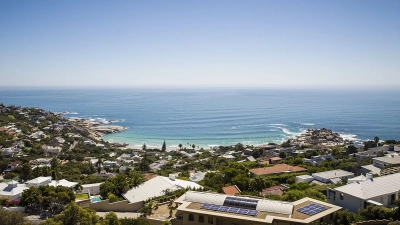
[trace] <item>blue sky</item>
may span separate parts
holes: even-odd
[[[367,87],[400,86],[400,1],[371,1],[367,0],[353,1],[344,0],[334,1],[270,1],[266,0],[174,1],[153,0],[133,1],[102,1],[98,0],[76,1],[55,1],[51,0],[25,1],[2,0],[0,6],[0,86],[177,86],[182,87],[205,86],[307,87]]]

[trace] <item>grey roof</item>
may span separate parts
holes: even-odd
[[[377,167],[372,164],[363,166],[360,166],[366,170],[370,171],[374,174],[380,174],[381,170],[381,169]]]
[[[353,173],[339,169],[338,170],[324,171],[326,172],[313,173],[312,175],[313,177],[318,176],[327,179],[339,178],[340,177],[354,175]]]
[[[361,182],[352,183],[341,187],[335,188],[335,190],[365,200],[384,195],[387,195],[393,193],[398,192],[400,188],[400,173],[395,173],[397,174],[393,174],[376,178],[369,179],[365,181]]]
[[[378,160],[386,163],[392,164],[396,164],[400,163],[400,156],[398,155],[385,155],[387,156],[379,157],[374,158],[374,160]]]

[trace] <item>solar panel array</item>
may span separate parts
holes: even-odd
[[[325,210],[326,210],[326,207],[320,205],[314,204],[310,204],[308,205],[303,207],[296,210],[298,211],[305,214],[310,215],[310,216],[316,214]]]
[[[215,211],[226,212],[240,214],[245,215],[256,216],[258,215],[258,211],[256,210],[245,209],[233,207],[223,206],[216,205],[210,204],[204,204],[202,205],[201,205],[200,209],[214,210]]]
[[[254,199],[242,198],[229,196],[227,197],[226,197],[223,205],[226,206],[237,206],[242,208],[255,209],[256,209],[258,202],[258,200]]]

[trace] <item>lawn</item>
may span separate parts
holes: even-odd
[[[76,198],[77,200],[81,200],[88,199],[89,198],[87,193],[82,193],[80,194],[76,194]]]

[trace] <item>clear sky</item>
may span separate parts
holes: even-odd
[[[170,0],[113,1],[109,0],[62,1],[46,0],[1,0],[0,5],[0,86],[178,86],[182,87],[203,86],[254,86],[265,87],[286,86],[314,87],[373,86],[378,87],[391,86],[400,87],[400,0],[381,0],[289,1],[255,0]]]

